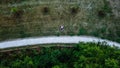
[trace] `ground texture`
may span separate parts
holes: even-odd
[[[17,38],[29,37],[34,36],[39,36],[58,35],[56,36],[63,35],[89,35],[105,38],[119,42],[120,42],[120,18],[118,14],[119,12],[119,8],[118,6],[119,0],[115,0],[112,4],[112,0],[109,1],[105,0],[63,0],[54,0],[50,1],[46,0],[5,0],[1,2],[0,3],[0,40],[12,39]],[[62,25],[64,26],[64,30],[60,30],[60,26]],[[116,4],[117,6],[117,8],[113,8]]]

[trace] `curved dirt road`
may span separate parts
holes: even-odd
[[[89,42],[93,42],[97,43],[98,42],[105,42],[109,45],[111,46],[116,45],[114,46],[120,47],[120,44],[116,42],[114,42],[107,40],[94,37],[88,36],[58,36],[60,37],[56,36],[49,36],[45,37],[36,37],[35,39],[35,37],[19,39],[8,41],[0,42],[0,49],[4,48],[15,47],[24,46],[29,45],[44,44],[60,43],[73,43],[86,42],[84,43]]]

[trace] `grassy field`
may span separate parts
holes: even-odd
[[[4,40],[11,39],[35,36],[43,36],[58,35],[56,36],[63,35],[90,35],[98,37],[105,38],[119,42],[120,42],[120,18],[115,16],[112,12],[112,9],[109,3],[105,0],[72,0],[74,1],[68,0],[51,0],[53,1],[45,0],[5,0],[1,2],[0,3],[0,40]],[[62,31],[60,30],[60,26],[62,25],[64,26],[64,30]]]

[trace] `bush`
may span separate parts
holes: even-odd
[[[44,14],[49,14],[50,13],[50,9],[47,7],[43,7],[42,12]]]
[[[73,15],[78,13],[79,7],[78,6],[74,6],[70,8],[70,13]]]
[[[21,18],[23,14],[24,11],[16,7],[12,8],[11,9],[12,17],[15,18]]]
[[[86,29],[82,28],[80,28],[79,31],[78,35],[82,35],[87,34],[87,33]]]
[[[99,17],[103,18],[104,17],[109,13],[112,13],[112,10],[109,4],[106,0],[102,0],[104,1],[104,6],[102,7],[101,8],[98,12],[97,16],[98,14],[98,18]]]
[[[96,44],[94,43],[80,43],[76,45],[74,46],[76,47],[68,48],[59,47],[45,48],[41,48],[39,52],[35,51],[37,49],[33,49],[25,50],[26,51],[21,50],[21,54],[18,54],[18,51],[14,51],[13,54],[11,51],[11,55],[10,55],[7,57],[6,58],[4,54],[7,54],[4,52],[5,53],[1,53],[0,57],[1,59],[2,57],[0,66],[4,67],[17,68],[93,68],[91,67],[98,68],[120,68],[120,49],[115,47],[111,47],[105,44],[101,43]],[[21,56],[22,53],[22,57],[18,57]],[[15,59],[12,59],[13,58]]]

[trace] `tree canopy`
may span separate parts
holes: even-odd
[[[0,61],[1,59],[0,67],[3,68],[120,68],[120,49],[116,47],[111,47],[105,44],[99,43],[98,44],[92,43],[81,43],[77,44],[72,47],[60,47],[54,46],[56,47],[51,47],[45,48],[39,47],[35,49],[25,49],[9,52],[5,52],[0,54]]]

